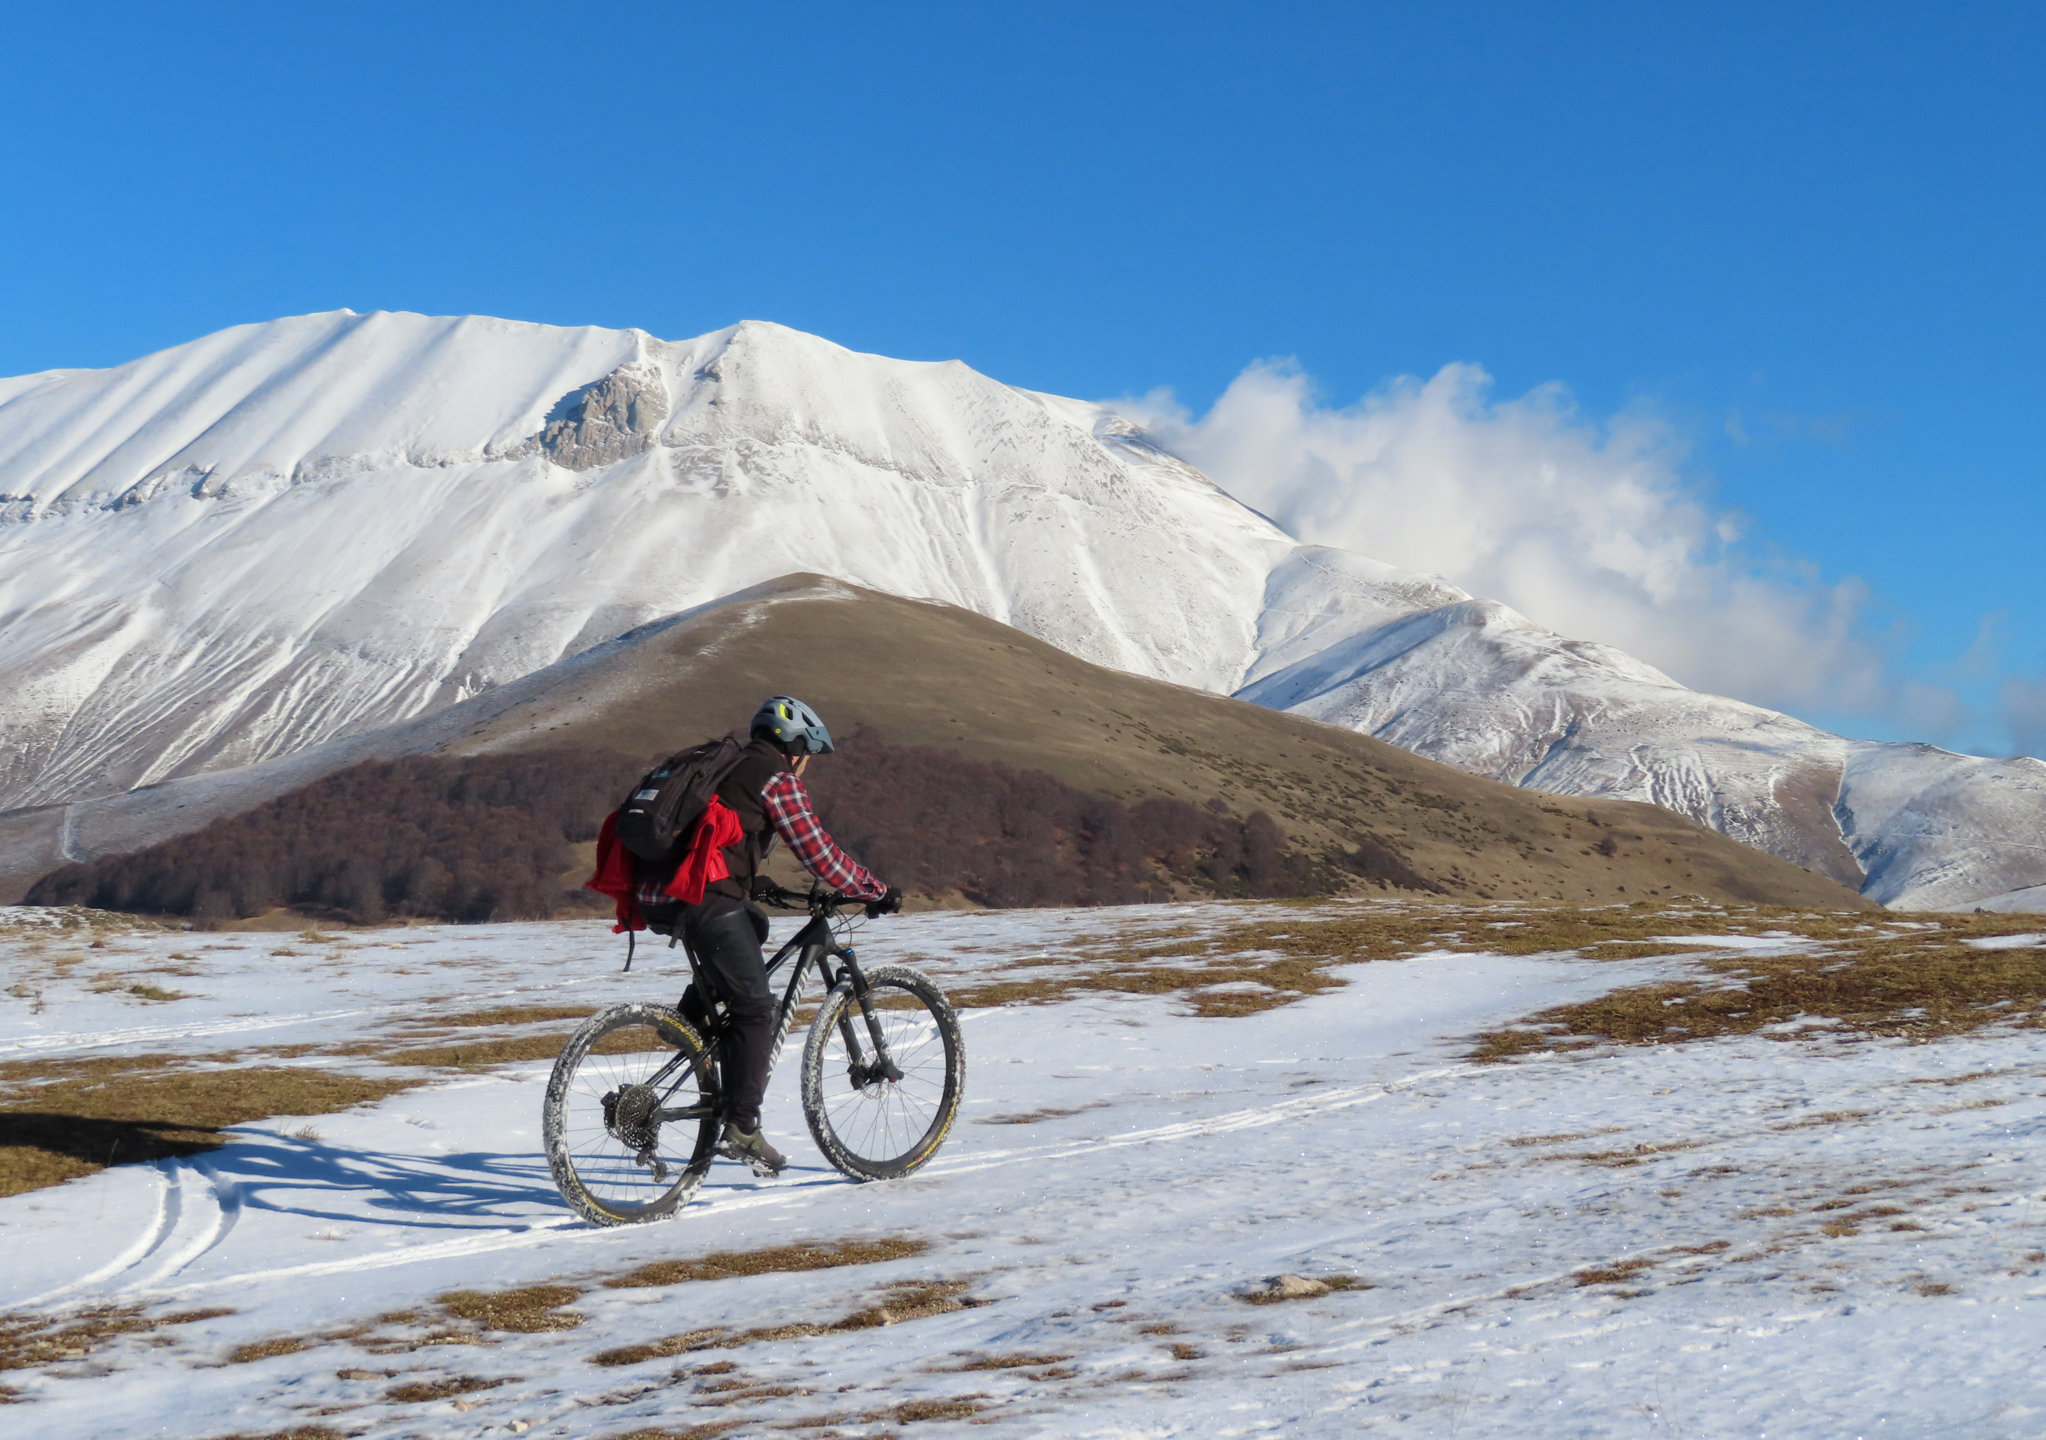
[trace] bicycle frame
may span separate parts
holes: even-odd
[[[850,982],[864,1020],[874,1057],[870,1062],[852,1025],[849,1010],[841,1014],[839,1029],[851,1059],[851,1077],[858,1088],[874,1080],[902,1080],[903,1074],[888,1054],[880,1023],[871,1008],[867,984],[853,948],[841,943],[831,927],[831,913],[813,908],[811,920],[765,963],[769,981],[784,964],[794,961],[776,1016],[776,1033],[769,1059],[770,1076],[777,1065],[787,1038],[793,1028],[803,980],[814,965],[827,994],[840,983]],[[704,1119],[707,1107],[700,1105],[657,1111],[660,1122]],[[657,1091],[685,1059],[680,1054],[644,1082]],[[702,979],[694,956],[684,947],[694,977]],[[703,1038],[712,1042],[725,1028],[719,1023]],[[721,1085],[711,1112],[723,1108]],[[834,973],[831,960],[844,962]]]

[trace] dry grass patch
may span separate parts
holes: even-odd
[[[0,1371],[28,1369],[81,1360],[126,1336],[146,1334],[161,1328],[230,1315],[235,1311],[219,1308],[174,1312],[158,1316],[146,1315],[139,1306],[99,1306],[62,1316],[20,1314],[0,1315]]]
[[[1704,1142],[1691,1141],[1662,1144],[1640,1143],[1631,1148],[1592,1152],[1578,1152],[1540,1157],[1545,1160],[1568,1161],[1602,1165],[1611,1168],[1627,1168],[1648,1162],[1665,1154],[1682,1152],[1701,1147]]]
[[[245,1364],[305,1351],[325,1342],[325,1337],[283,1336],[239,1345],[229,1352],[224,1363],[231,1364]]]
[[[424,1403],[496,1388],[510,1382],[511,1377],[488,1379],[471,1375],[462,1375],[431,1380],[408,1382],[391,1387],[385,1393],[385,1399],[399,1403]]]
[[[445,1293],[435,1298],[445,1315],[467,1322],[480,1330],[519,1333],[533,1333],[571,1329],[583,1323],[585,1316],[561,1309],[581,1296],[583,1290],[573,1286],[541,1284],[493,1292],[462,1290]]]
[[[1955,1086],[1984,1079],[1994,1078],[2010,1073],[2006,1070],[1984,1070],[1954,1076],[1936,1077],[1915,1077],[1908,1079],[1905,1083],[1919,1085]]]
[[[1772,1125],[1770,1129],[1778,1131],[1791,1131],[1807,1128],[1823,1128],[1866,1120],[1876,1113],[1868,1110],[1825,1111],[1818,1115]]]
[[[221,1129],[272,1116],[326,1114],[385,1097],[419,1082],[410,1079],[372,1078],[331,1071],[289,1067],[197,1068],[212,1057],[149,1056],[9,1066],[0,1079],[11,1083],[0,1105],[0,1198],[97,1172],[107,1166],[203,1153],[226,1142]]]
[[[470,1028],[522,1026],[566,1022],[580,1023],[594,1012],[589,1005],[577,1007],[555,1006],[500,1007],[491,1009],[428,1017],[420,1023],[436,1026]]]
[[[1654,1266],[1658,1261],[1645,1258],[1636,1258],[1606,1265],[1587,1267],[1574,1272],[1572,1277],[1575,1285],[1581,1287],[1627,1283]]]
[[[213,1440],[345,1440],[345,1433],[329,1426],[317,1424],[309,1424],[289,1427],[285,1429],[258,1434],[251,1432],[237,1432],[231,1435],[213,1437]]]
[[[1833,935],[1805,952],[1782,955],[1734,955],[1702,962],[1707,978],[1631,987],[1583,1002],[1542,1011],[1519,1025],[1479,1035],[1471,1058],[1492,1062],[1531,1052],[1565,1050],[1598,1043],[1645,1045],[1751,1034],[1803,1021],[1832,1034],[1938,1039],[2006,1021],[2036,1027],[2046,1018],[2046,949],[1978,949],[1963,940],[2013,930],[2012,917],[1942,916],[1904,930],[1894,927]]]
[[[1114,964],[1099,970],[1070,969],[1033,979],[991,982],[958,988],[951,997],[958,1008],[980,1008],[1029,1003],[1057,1003],[1088,992],[1180,996],[1203,1018],[1229,1018],[1260,1013],[1342,985],[1341,981],[1325,973],[1326,963],[1289,957],[1272,958],[1220,959],[1200,964]]]
[[[129,983],[124,986],[117,982],[106,987],[94,986],[95,990],[117,991],[144,1001],[158,1003],[174,1001],[192,997],[189,993],[170,990],[148,983]]]
[[[571,1329],[583,1323],[585,1316],[562,1308],[586,1292],[580,1286],[541,1284],[498,1291],[455,1290],[438,1296],[433,1307],[384,1313],[370,1320],[302,1337],[284,1337],[241,1347],[229,1360],[254,1360],[328,1344],[347,1343],[373,1355],[398,1355],[451,1345],[488,1345],[492,1333],[538,1333]],[[344,1378],[389,1377],[390,1371],[350,1370],[342,1372]]]
[[[565,1037],[559,1032],[549,1034],[487,1038],[458,1044],[397,1048],[379,1045],[366,1050],[390,1065],[464,1070],[506,1063],[554,1059],[560,1054]]]
[[[713,1408],[756,1403],[766,1400],[813,1393],[788,1384],[752,1383],[740,1381],[727,1381],[698,1387],[699,1395],[689,1402],[698,1407]]]
[[[1771,920],[1771,913],[1710,906],[1596,907],[1411,903],[1397,906],[1357,906],[1352,914],[1330,917],[1303,914],[1298,919],[1264,920],[1228,928],[1208,943],[1224,952],[1267,951],[1329,964],[1408,956],[1439,950],[1517,955],[1579,951],[1616,942],[1657,940],[1675,928],[1690,934],[1744,933]]]
[[[916,1257],[929,1250],[929,1241],[912,1237],[885,1237],[880,1239],[798,1243],[738,1252],[719,1252],[693,1259],[651,1262],[623,1275],[608,1278],[602,1283],[609,1288],[645,1288],[773,1273],[790,1273],[888,1262]]]
[[[652,1342],[608,1350],[591,1357],[592,1363],[604,1366],[630,1365],[704,1350],[737,1348],[744,1345],[877,1328],[974,1307],[981,1303],[965,1296],[971,1282],[960,1280],[933,1281],[917,1280],[886,1287],[874,1303],[829,1323],[803,1323],[735,1330],[718,1325],[667,1337]]]
[[[1508,1138],[1505,1143],[1509,1146],[1519,1148],[1574,1142],[1592,1138],[1596,1135],[1618,1133],[1622,1127],[1607,1127],[1591,1132],[1563,1133],[1544,1135]]]
[[[961,1373],[1023,1369],[1035,1369],[1060,1365],[1074,1357],[1069,1354],[1044,1354],[1027,1352],[1004,1354],[985,1354],[968,1356],[956,1365],[945,1367],[931,1367],[939,1373]]]
[[[837,1427],[849,1425],[906,1425],[926,1422],[960,1420],[981,1424],[990,1423],[976,1418],[992,1408],[991,1398],[981,1392],[955,1396],[935,1397],[903,1402],[883,1409],[812,1416],[780,1423],[774,1429],[817,1433],[832,1437],[842,1433]],[[647,1431],[619,1437],[614,1440],[673,1440],[683,1432]],[[879,1440],[887,1440],[893,1431],[881,1431]]]
[[[909,1401],[861,1418],[866,1423],[889,1423],[906,1424],[933,1421],[970,1419],[990,1408],[985,1395],[974,1394]]]
[[[1682,936],[1748,935],[1823,940],[1890,933],[1857,912],[1804,911],[1685,902],[1641,902],[1603,907],[1403,900],[1300,908],[1296,915],[1269,916],[1222,928],[1205,936],[1186,927],[1151,932],[1129,926],[1115,942],[1041,974],[962,987],[953,997],[962,1008],[1054,1002],[1090,992],[1181,995],[1201,1016],[1221,1018],[1259,1013],[1341,986],[1330,970],[1343,965],[1443,951],[1528,955],[1572,952],[1613,959],[1692,954],[1704,948]]]

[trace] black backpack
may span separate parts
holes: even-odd
[[[703,743],[674,755],[643,777],[618,809],[615,830],[618,841],[635,856],[652,863],[672,866],[680,861],[692,832],[719,786],[743,758],[745,746],[729,736]]]

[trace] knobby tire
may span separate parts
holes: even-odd
[[[614,1005],[589,1018],[567,1041],[550,1076],[543,1109],[543,1132],[550,1169],[563,1197],[578,1214],[596,1226],[636,1223],[670,1216],[702,1182],[714,1158],[718,1124],[712,1112],[720,1085],[715,1065],[698,1034],[671,1008],[656,1003]],[[678,1055],[682,1062],[660,1087],[659,1108],[701,1108],[703,1116],[631,1125],[631,1105],[637,1101],[643,1109],[655,1103],[642,1084]],[[622,1127],[606,1121],[605,1094],[613,1095],[611,1121],[618,1120],[618,1095],[626,1093],[627,1123]]]
[[[845,1035],[848,1027],[865,1059],[873,1059],[868,1021],[848,980],[826,995],[809,1031],[801,1073],[802,1106],[815,1144],[833,1166],[854,1180],[890,1179],[908,1175],[926,1163],[942,1144],[957,1115],[964,1089],[965,1051],[957,1015],[937,984],[910,967],[884,966],[866,972],[871,1005],[887,1039],[891,1058],[904,1073],[900,1081],[867,1079],[857,1084]]]

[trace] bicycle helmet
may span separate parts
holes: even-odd
[[[773,696],[764,702],[753,718],[751,732],[752,736],[769,738],[789,753],[810,755],[832,753],[834,745],[822,720],[804,702],[788,696]]]

